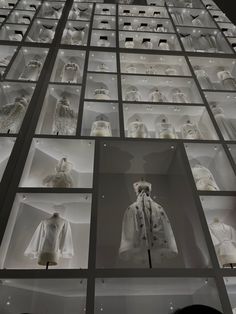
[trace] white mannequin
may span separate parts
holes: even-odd
[[[55,212],[51,217],[42,221],[37,228],[27,248],[24,253],[25,256],[29,256],[34,259],[38,258],[38,264],[44,266],[54,266],[58,264],[59,258],[73,258],[74,253],[71,230],[69,222],[60,217],[60,213]]]

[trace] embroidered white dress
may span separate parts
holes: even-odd
[[[119,251],[120,258],[124,260],[131,260],[145,263],[148,258],[148,250],[150,250],[153,261],[160,263],[164,261],[165,259],[174,258],[178,252],[173,232],[168,218],[163,208],[155,202],[143,190],[138,196],[136,201],[126,210],[123,219],[121,241]]]
[[[25,256],[29,256],[33,259],[38,259],[38,265],[47,265],[48,262],[52,266],[58,264],[59,258],[72,258],[74,254],[71,229],[69,222],[59,217],[52,216],[48,219],[42,221],[36,229],[30,242],[24,253]]]
[[[209,229],[211,234],[212,240],[216,250],[217,255],[222,266],[230,266],[231,263],[234,266],[236,266],[236,232],[234,228],[233,227],[223,223],[219,222],[215,223],[213,223],[209,225]]]

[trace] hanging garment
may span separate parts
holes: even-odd
[[[189,102],[187,98],[187,95],[179,89],[177,88],[173,89],[171,92],[172,98],[172,102],[177,103],[187,103]]]
[[[38,39],[34,40],[31,39],[31,41],[36,41],[44,43],[48,43],[52,41],[54,37],[55,31],[53,30],[53,26],[42,25],[42,27],[39,32]]]
[[[28,104],[28,100],[23,96],[21,96],[15,98],[13,103],[7,104],[1,107],[0,110],[0,132],[3,133],[8,133],[9,131],[12,133],[18,133],[20,129],[23,120],[27,109]]]
[[[140,26],[137,27],[137,31],[143,31],[150,32],[151,31],[151,27],[147,24],[149,23],[141,23]]]
[[[111,125],[108,118],[104,115],[100,115],[96,117],[96,121],[93,122],[92,125],[90,136],[111,137],[109,136],[112,136]]]
[[[233,227],[223,223],[219,222],[215,222],[211,224],[210,223],[209,228],[214,246],[215,246],[216,252],[217,255],[220,263],[223,267],[226,267],[231,265],[236,266],[236,232],[234,228]]]
[[[95,89],[94,94],[94,98],[97,100],[110,100],[110,93],[108,89],[109,88],[102,87],[100,88]]]
[[[171,13],[171,15],[175,24],[178,25],[184,25],[184,22],[182,14],[178,11],[175,11]]]
[[[133,138],[147,138],[149,137],[149,133],[147,128],[145,124],[141,121],[134,121],[130,123],[129,123],[127,127],[127,136]]]
[[[47,8],[45,11],[44,9],[43,16],[44,18],[59,19],[61,15],[62,7],[54,8],[56,7],[51,7]]]
[[[167,139],[176,139],[177,137],[175,129],[171,123],[170,122],[169,124],[167,119],[163,119],[161,123],[156,123],[156,138]]]
[[[220,190],[210,170],[207,168],[199,164],[193,167],[192,166],[192,171],[196,186],[197,190],[215,191],[219,191]]]
[[[221,84],[223,85],[224,89],[231,90],[236,90],[236,79],[232,76],[231,72],[223,68],[223,69],[217,72],[217,76],[220,81]]]
[[[193,38],[191,34],[185,34],[187,35],[179,34],[181,35],[181,39],[183,44],[186,51],[195,51],[194,45]]]
[[[48,219],[43,220],[38,226],[34,233],[32,238],[29,244],[24,253],[25,256],[29,256],[33,259],[38,259],[38,264],[44,266],[48,264],[54,266],[58,264],[60,258],[72,258],[74,254],[73,244],[72,237],[71,228],[69,222],[63,219],[56,214]]]
[[[236,127],[225,115],[223,108],[218,106],[217,104],[212,104],[211,107],[214,117],[217,123],[224,138],[224,139],[229,140],[235,140],[236,138]]]
[[[65,97],[60,98],[57,103],[54,117],[53,122],[53,134],[64,135],[75,135],[76,131],[76,125],[77,123],[76,114],[73,109],[70,108],[70,103],[68,99],[64,96]]]
[[[32,59],[28,63],[25,67],[22,73],[19,78],[20,80],[37,81],[41,71],[42,66],[42,62],[41,61]]]
[[[199,66],[195,66],[194,69],[194,71],[200,84],[202,89],[214,89],[213,85],[209,77],[204,69],[203,69]]]
[[[138,195],[136,201],[126,210],[123,218],[121,242],[119,250],[120,258],[124,260],[131,260],[134,262],[141,262],[145,263],[148,259],[148,255],[147,251],[150,250],[153,261],[161,263],[170,258],[174,258],[178,252],[173,232],[168,218],[165,212],[161,206],[152,200],[150,196],[143,190]]]
[[[190,121],[188,121],[181,126],[181,130],[182,138],[184,139],[197,140],[201,140],[202,138],[202,137],[198,128],[196,124],[195,124]]]
[[[156,32],[160,32],[165,33],[163,32],[168,32],[168,29],[163,26],[163,24],[157,24],[157,25],[153,30]]]
[[[73,167],[73,164],[67,161],[67,158],[62,158],[58,163],[58,164],[55,169],[55,174],[48,175],[43,181],[43,185],[48,187],[63,188],[72,188],[73,186],[73,181],[71,175],[71,171]]]
[[[73,8],[70,15],[70,19],[73,20],[88,20],[90,17],[90,15],[88,11],[88,8],[73,7]]]
[[[73,62],[67,62],[63,67],[61,75],[61,82],[68,83],[79,83],[79,82],[81,75],[80,70],[80,66],[77,64]]]
[[[64,44],[73,45],[82,45],[85,35],[85,27],[73,27],[73,29],[67,28],[63,37],[63,42]]]
[[[151,92],[149,96],[150,100],[150,101],[155,102],[167,102],[167,98],[157,89],[155,91]]]
[[[133,101],[133,102],[137,101],[141,101],[141,95],[137,88],[133,86],[131,86],[131,87],[127,89],[125,96],[125,101]]]

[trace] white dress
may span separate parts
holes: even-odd
[[[160,263],[169,258],[174,258],[178,252],[172,228],[168,218],[163,208],[155,202],[143,191],[139,193],[136,201],[125,211],[123,219],[121,241],[119,251],[120,258],[124,260],[131,260],[134,262],[140,262],[145,263],[148,259],[148,250],[150,250],[153,261]]]
[[[233,227],[223,223],[219,222],[215,223],[213,223],[209,225],[209,229],[211,234],[212,240],[216,250],[217,255],[222,266],[230,266],[231,263],[234,266],[236,266],[236,232],[234,228]]]
[[[43,181],[43,185],[48,187],[61,188],[72,188],[73,186],[73,181],[71,175],[71,171],[73,167],[72,163],[68,162],[66,158],[62,158],[58,163],[58,164],[55,169],[55,174],[51,174],[46,177]]]
[[[52,266],[58,264],[59,258],[72,258],[74,254],[71,229],[69,222],[57,216],[55,217],[53,216],[48,219],[42,221],[36,229],[30,242],[24,253],[25,256],[29,256],[33,259],[38,259],[38,265],[47,265],[48,262]]]
[[[196,124],[193,123],[189,121],[182,125],[181,130],[182,137],[183,139],[198,140],[202,139],[200,132]]]
[[[61,77],[61,82],[68,83],[78,83],[81,76],[80,69],[79,65],[73,62],[67,62],[63,67]]]
[[[236,90],[236,81],[234,77],[232,75],[230,71],[226,70],[222,70],[222,71],[217,72],[217,76],[224,87],[225,89],[232,90]]]
[[[176,139],[177,137],[177,135],[175,129],[171,123],[168,123],[167,119],[165,119],[160,123],[156,123],[156,136],[157,138],[166,139]]]
[[[41,71],[42,65],[42,63],[40,61],[36,60],[32,59],[34,60],[30,60],[24,69],[24,70],[20,76],[19,78],[20,80],[37,81]]]
[[[111,137],[112,136],[111,125],[107,117],[103,115],[99,115],[96,119],[92,124],[90,136]]]
[[[218,191],[220,190],[212,174],[209,169],[199,164],[193,167],[192,166],[192,171],[195,182],[198,191],[199,190],[214,191]]]
[[[73,109],[70,108],[70,104],[69,100],[65,97],[63,97],[57,102],[56,107],[56,109],[54,117],[53,130],[53,134],[66,135],[75,135],[76,131],[76,122],[77,124],[76,114]]]
[[[18,133],[20,129],[23,120],[26,112],[27,111],[28,101],[25,97],[21,96],[23,97],[16,97],[13,103],[7,104],[1,107],[0,110],[0,132],[3,133],[8,133],[9,131],[12,133]]]
[[[218,125],[223,136],[226,140],[232,140],[236,139],[236,128],[234,124],[225,116],[223,108],[215,104],[211,106],[211,107],[214,117]]]
[[[141,121],[134,121],[130,123],[129,123],[127,127],[128,130],[127,135],[128,137],[135,138],[147,138],[149,137],[149,133],[147,128],[145,124]]]

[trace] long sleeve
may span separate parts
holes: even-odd
[[[60,238],[59,249],[62,257],[65,258],[71,258],[74,254],[73,242],[72,238],[72,234],[71,230],[70,223],[66,221],[63,227],[62,232]]]
[[[34,259],[38,258],[39,255],[41,250],[43,237],[44,233],[44,225],[42,221],[38,226],[34,233],[32,238],[29,244],[24,253],[25,256],[28,256]]]

